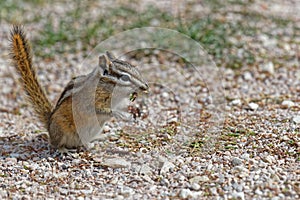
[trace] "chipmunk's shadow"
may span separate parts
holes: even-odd
[[[4,150],[0,151],[0,156],[6,158],[13,157],[18,159],[19,160],[30,160],[39,161],[39,160],[51,157],[60,157],[61,155],[57,150],[53,148],[49,145],[48,136],[45,134],[38,134],[31,137],[22,137],[18,135],[11,136],[6,138],[2,140],[3,149]]]
[[[15,158],[19,161],[26,161],[31,160],[35,162],[38,162],[44,159],[49,160],[68,160],[72,159],[74,155],[79,154],[91,153],[96,155],[100,154],[98,149],[102,150],[100,152],[104,153],[103,149],[106,149],[105,154],[112,155],[120,155],[122,156],[130,154],[128,151],[117,151],[112,147],[103,147],[96,144],[100,144],[96,142],[95,148],[91,149],[85,146],[82,146],[76,149],[67,149],[70,151],[67,153],[61,153],[58,149],[51,147],[48,139],[48,135],[45,133],[41,134],[37,134],[27,137],[21,136],[18,134],[6,137],[1,140],[0,145],[4,148],[0,153],[0,159],[11,158]]]

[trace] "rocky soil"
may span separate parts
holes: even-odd
[[[22,17],[17,10],[8,14],[3,7],[1,11],[0,46],[0,75],[1,79],[0,98],[0,199],[186,199],[300,199],[300,95],[300,29],[299,16],[300,2],[274,0],[266,2],[261,0],[235,1],[238,3],[212,3],[193,1],[164,1],[156,4],[150,0],[131,3],[124,1],[85,2],[79,5],[66,3],[44,4],[38,1],[42,9],[35,9],[31,12],[32,4],[24,3]],[[83,11],[84,20],[95,18],[100,13],[110,12],[110,8],[120,5],[138,10],[140,16],[149,3],[159,8],[160,11],[176,16],[180,15],[183,23],[208,16],[225,24],[223,33],[226,37],[222,47],[204,45],[196,58],[192,48],[184,54],[176,55],[176,51],[160,49],[143,49],[127,53],[123,58],[138,66],[151,88],[148,94],[142,95],[131,105],[130,111],[135,119],[126,122],[113,118],[105,126],[100,140],[69,154],[62,154],[49,146],[47,132],[33,116],[32,110],[25,100],[16,72],[9,62],[9,33],[12,21],[22,19],[33,45],[34,62],[38,69],[38,75],[51,100],[55,102],[63,88],[74,75],[85,73],[96,65],[98,51],[92,51],[97,43],[91,39],[89,45],[79,38],[63,39],[49,47],[42,43],[40,33],[48,33],[47,22],[54,17],[53,24],[59,27],[59,17],[71,10],[84,8],[89,3],[89,12]],[[147,26],[174,28],[175,22],[164,23],[154,17]],[[121,13],[114,23],[127,24],[126,18]],[[174,40],[172,44],[180,44],[180,49],[185,49],[182,40]],[[74,31],[85,25],[74,23]],[[99,34],[109,34],[109,30],[103,30]],[[128,49],[112,51],[117,54]],[[36,20],[36,15],[44,17]],[[123,32],[117,28],[119,34]],[[176,45],[171,47],[177,49]]]

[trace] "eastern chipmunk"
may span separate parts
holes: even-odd
[[[149,87],[135,67],[127,62],[115,58],[111,53],[107,52],[99,57],[99,64],[91,73],[73,78],[64,89],[55,107],[51,104],[46,95],[38,80],[35,69],[32,64],[31,50],[23,29],[20,25],[14,25],[11,32],[11,56],[14,65],[21,77],[22,84],[24,89],[27,94],[29,102],[31,103],[38,118],[48,130],[50,142],[52,146],[64,152],[65,150],[78,147],[94,140],[100,132],[105,122],[113,116],[125,117],[126,115],[123,110],[118,110],[119,103],[128,98],[130,94],[136,94],[141,91],[147,91]],[[113,99],[113,93],[116,88],[125,95],[117,95],[117,99]]]

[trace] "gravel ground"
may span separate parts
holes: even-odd
[[[207,80],[199,75],[194,68],[172,53],[158,50],[127,54],[126,60],[139,65],[151,87],[150,93],[137,99],[130,109],[136,119],[127,123],[113,118],[104,128],[103,138],[95,143],[88,149],[83,148],[68,155],[62,155],[50,147],[47,140],[47,133],[32,115],[31,109],[24,101],[22,89],[17,83],[18,77],[8,61],[8,39],[10,24],[5,19],[1,20],[0,69],[1,84],[0,95],[0,199],[7,199],[86,199],[274,199],[300,199],[300,141],[299,137],[300,113],[300,80],[299,55],[300,31],[299,17],[295,13],[299,10],[300,2],[274,0],[267,3],[258,0],[251,3],[247,10],[260,12],[265,16],[264,20],[257,22],[256,27],[260,30],[258,35],[243,35],[227,38],[235,43],[243,41],[245,45],[234,52],[238,55],[248,50],[254,53],[255,61],[251,65],[244,64],[238,69],[225,67],[230,58],[225,56],[219,67],[220,80]],[[94,66],[93,61],[85,58],[81,51],[68,54],[59,53],[50,59],[34,57],[38,65],[39,77],[54,103],[64,86],[72,76],[83,70],[77,65],[84,61],[87,65]],[[209,88],[220,83],[224,85],[224,107],[221,114],[226,114],[216,132],[208,132],[217,123],[213,121],[214,110]],[[181,14],[186,13],[185,21],[191,17],[200,17],[213,11],[206,6],[190,1],[180,4]],[[212,16],[226,20],[238,20],[245,7],[237,5],[222,8]],[[41,25],[32,23],[25,26],[32,39],[36,34],[34,30]],[[275,16],[291,21],[281,28],[271,19]],[[176,5],[167,0],[165,4],[157,4],[161,9],[172,13],[176,12],[165,5]],[[52,8],[58,14],[64,11],[57,2]],[[134,5],[141,10],[149,1],[143,1]],[[100,6],[113,6],[108,0]],[[47,4],[44,11],[52,7]]]

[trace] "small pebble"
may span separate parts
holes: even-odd
[[[244,80],[249,81],[253,79],[252,74],[248,71],[246,71],[243,75]]]
[[[103,128],[103,132],[109,132],[111,128],[107,125],[104,125]]]
[[[297,124],[299,124],[300,122],[300,115],[295,116],[293,118],[293,122]]]
[[[289,108],[294,106],[296,104],[292,101],[288,100],[284,100],[282,103],[283,108]]]
[[[248,153],[245,153],[241,155],[241,158],[245,160],[249,160],[250,156]]]
[[[200,185],[197,183],[193,183],[191,186],[193,190],[199,191],[198,190],[200,189]]]
[[[6,163],[6,164],[11,165],[13,165],[17,163],[17,158],[13,157],[8,157],[5,159]]]
[[[243,163],[241,159],[234,157],[236,158],[233,158],[231,162],[233,166],[237,166],[242,164]]]
[[[191,193],[192,192],[188,189],[181,189],[179,196],[184,199],[185,199],[189,197],[190,197]]]
[[[102,165],[107,167],[114,168],[126,168],[130,167],[131,163],[122,158],[111,158],[104,160],[102,163]]]
[[[163,163],[163,167],[162,165],[160,172],[162,174],[166,174],[164,173],[170,172],[168,171],[176,166],[172,163],[168,161],[166,161]]]
[[[189,182],[192,183],[207,182],[210,180],[208,176],[204,175],[205,176],[196,176],[190,179]]]
[[[75,166],[80,164],[81,160],[79,159],[73,159],[72,161],[72,165],[76,165]]]
[[[232,195],[233,198],[236,199],[244,200],[245,199],[245,195],[244,192],[233,192]]]
[[[241,100],[240,99],[236,99],[230,102],[232,103],[229,104],[236,106],[241,106],[242,104]]]
[[[258,109],[259,105],[258,104],[251,102],[253,103],[249,103],[248,105],[251,110],[255,110],[254,111]]]
[[[269,62],[261,66],[261,70],[264,72],[267,72],[271,74],[274,74],[274,66],[273,62]]]
[[[269,163],[273,163],[275,160],[274,156],[269,155],[264,158],[266,162],[267,161]]]
[[[140,169],[140,172],[138,172],[142,175],[151,175],[152,173],[152,168],[148,166],[150,165],[144,164],[143,164]]]

